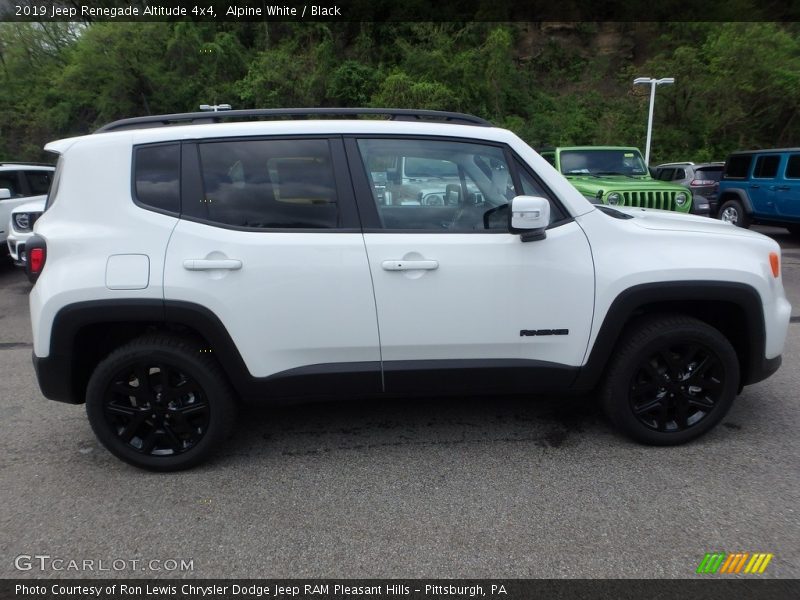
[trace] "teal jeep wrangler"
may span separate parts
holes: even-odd
[[[692,193],[687,187],[656,180],[651,177],[639,150],[633,147],[587,146],[547,148],[540,150],[540,154],[554,166],[585,196],[592,202],[618,206],[643,207],[689,213],[692,207]]]

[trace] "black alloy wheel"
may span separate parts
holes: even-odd
[[[715,426],[731,407],[739,386],[739,359],[729,340],[719,331],[703,321],[683,315],[653,315],[640,318],[628,326],[612,355],[601,397],[606,414],[621,431],[639,442],[655,445],[676,445],[697,438]]]
[[[698,424],[711,413],[719,400],[724,388],[725,371],[719,358],[706,347],[696,343],[668,345],[642,360],[634,372],[630,388],[630,407],[637,419],[645,426],[656,431],[669,432],[683,431]]]
[[[196,446],[207,432],[210,419],[209,404],[198,382],[176,367],[164,363],[142,360],[121,370],[108,383],[104,397],[103,408],[108,425],[127,446],[140,454],[156,456],[170,456],[189,451]]]
[[[132,341],[114,351],[97,365],[89,380],[86,395],[86,410],[92,429],[105,447],[120,459],[141,468],[159,471],[174,471],[188,468],[205,461],[231,433],[235,421],[236,407],[233,392],[221,368],[209,351],[193,339],[167,334],[150,334]]]

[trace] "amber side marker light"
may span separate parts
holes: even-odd
[[[776,278],[778,278],[780,274],[780,262],[778,254],[775,252],[771,252],[769,255],[769,260],[773,276]]]

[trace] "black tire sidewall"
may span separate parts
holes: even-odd
[[[144,344],[123,348],[113,353],[98,365],[88,383],[86,395],[86,410],[91,427],[99,440],[112,454],[132,465],[154,471],[172,471],[186,469],[204,461],[227,436],[233,408],[229,390],[223,381],[199,359],[194,357],[191,352],[181,349],[169,348],[156,344]],[[209,406],[209,428],[196,446],[185,452],[174,456],[153,456],[141,454],[120,439],[107,422],[104,410],[104,393],[111,379],[123,369],[145,359],[149,362],[162,362],[184,372],[196,381],[202,390]]]
[[[728,412],[737,394],[739,375],[738,359],[734,350],[726,338],[712,328],[697,328],[693,326],[686,326],[669,332],[651,335],[649,339],[639,344],[627,346],[624,355],[618,358],[623,364],[617,363],[612,371],[605,391],[604,406],[607,414],[614,424],[635,440],[652,445],[678,445],[699,437],[717,425]],[[723,389],[713,410],[697,424],[685,430],[677,432],[661,432],[651,429],[638,420],[631,409],[629,393],[631,382],[644,357],[649,357],[659,350],[667,346],[687,342],[699,343],[714,354],[724,368],[724,378]]]

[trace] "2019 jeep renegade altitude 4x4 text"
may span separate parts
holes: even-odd
[[[400,110],[292,110],[284,111],[232,111],[211,120],[251,117],[251,121],[209,123],[207,113],[122,120],[87,136],[53,142],[46,149],[61,155],[48,204],[28,245],[35,364],[41,391],[51,399],[85,404],[90,422],[100,441],[119,458],[144,468],[172,471],[199,463],[230,433],[238,400],[366,395],[585,391],[600,386],[600,398],[610,419],[629,436],[649,444],[678,444],[699,436],[721,420],[741,387],[764,379],[779,367],[790,315],[781,280],[779,246],[767,237],[709,219],[637,208],[620,209],[592,205],[566,179],[515,135],[469,115]],[[263,120],[301,112],[335,114],[335,119]],[[359,119],[356,114],[378,112],[391,120]]]

